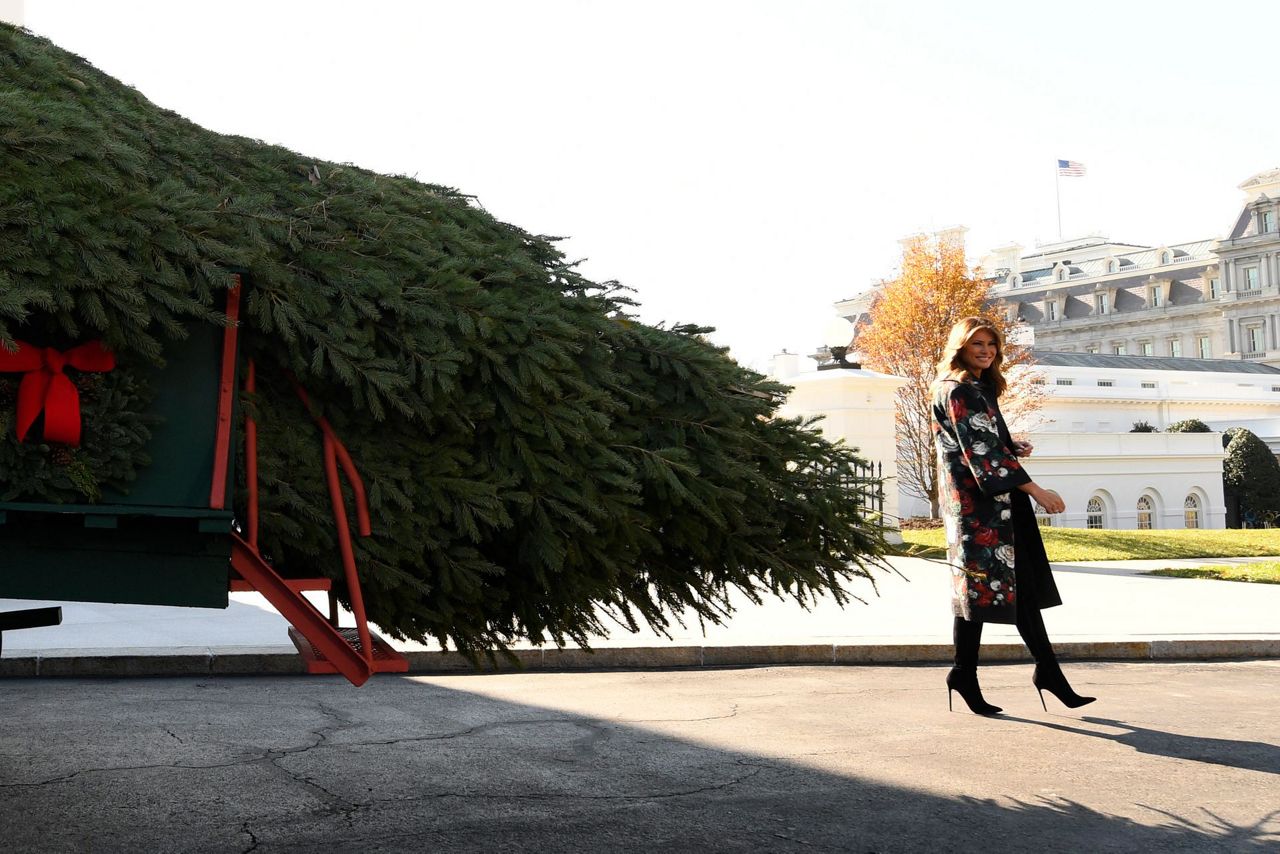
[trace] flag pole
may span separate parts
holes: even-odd
[[[1060,191],[1060,172],[1059,163],[1055,158],[1055,191],[1057,206],[1057,215],[1059,242],[1063,241],[1061,214]]]

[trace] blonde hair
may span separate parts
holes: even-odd
[[[1003,336],[999,328],[989,319],[972,315],[962,319],[952,326],[937,369],[937,379],[961,379],[968,371],[959,355],[977,331],[988,331],[996,341],[997,352],[992,364],[984,370],[981,379],[994,389],[997,398],[1003,394],[1007,386],[1007,382],[1002,372],[1005,344]]]

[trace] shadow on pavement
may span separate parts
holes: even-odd
[[[357,691],[329,678],[7,681],[0,690],[0,821],[8,850],[197,851],[419,850],[472,851],[969,851],[1275,851],[1280,838],[1275,812],[1248,826],[1233,825],[1205,810],[1202,821],[1135,805],[1135,818],[1108,814],[1064,796],[1023,797],[990,790],[981,796],[951,797],[869,778],[879,769],[875,750],[847,755],[860,736],[846,734],[843,757],[868,776],[833,773],[816,766],[830,757],[801,761],[715,746],[715,735],[732,727],[745,743],[782,749],[800,728],[824,725],[798,709],[784,723],[758,716],[734,721],[738,708],[707,718],[691,682],[687,702],[668,703],[646,720],[621,697],[609,717],[572,714],[538,705],[559,683],[529,681],[526,704],[459,689],[419,679],[383,677]],[[1096,719],[1128,731],[1113,737],[1042,721],[1012,719],[1129,744],[1142,752],[1276,773],[1278,759],[1272,745],[1180,737]],[[948,718],[948,733],[963,732],[969,721]],[[706,734],[704,740],[670,734],[675,729]]]
[[[1175,759],[1200,762],[1272,774],[1280,774],[1280,746],[1258,741],[1245,741],[1184,735],[1146,728],[1111,719],[1083,716],[1080,721],[1125,730],[1119,733],[1109,733],[1069,726],[1052,722],[1005,715],[1004,720],[1035,725],[1070,733],[1109,740],[1132,748],[1140,753]]]

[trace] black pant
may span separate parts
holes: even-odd
[[[1037,663],[1047,665],[1057,661],[1039,608],[1029,605],[1017,608],[1016,627],[1026,646]],[[955,666],[963,668],[977,668],[983,622],[954,617],[953,636],[955,647]]]

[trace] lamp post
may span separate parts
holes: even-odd
[[[833,361],[827,364],[819,365],[818,370],[849,369],[858,369],[862,366],[857,362],[849,362],[846,357],[854,334],[854,325],[842,317],[835,317],[827,324],[824,334],[824,344],[828,347]]]

